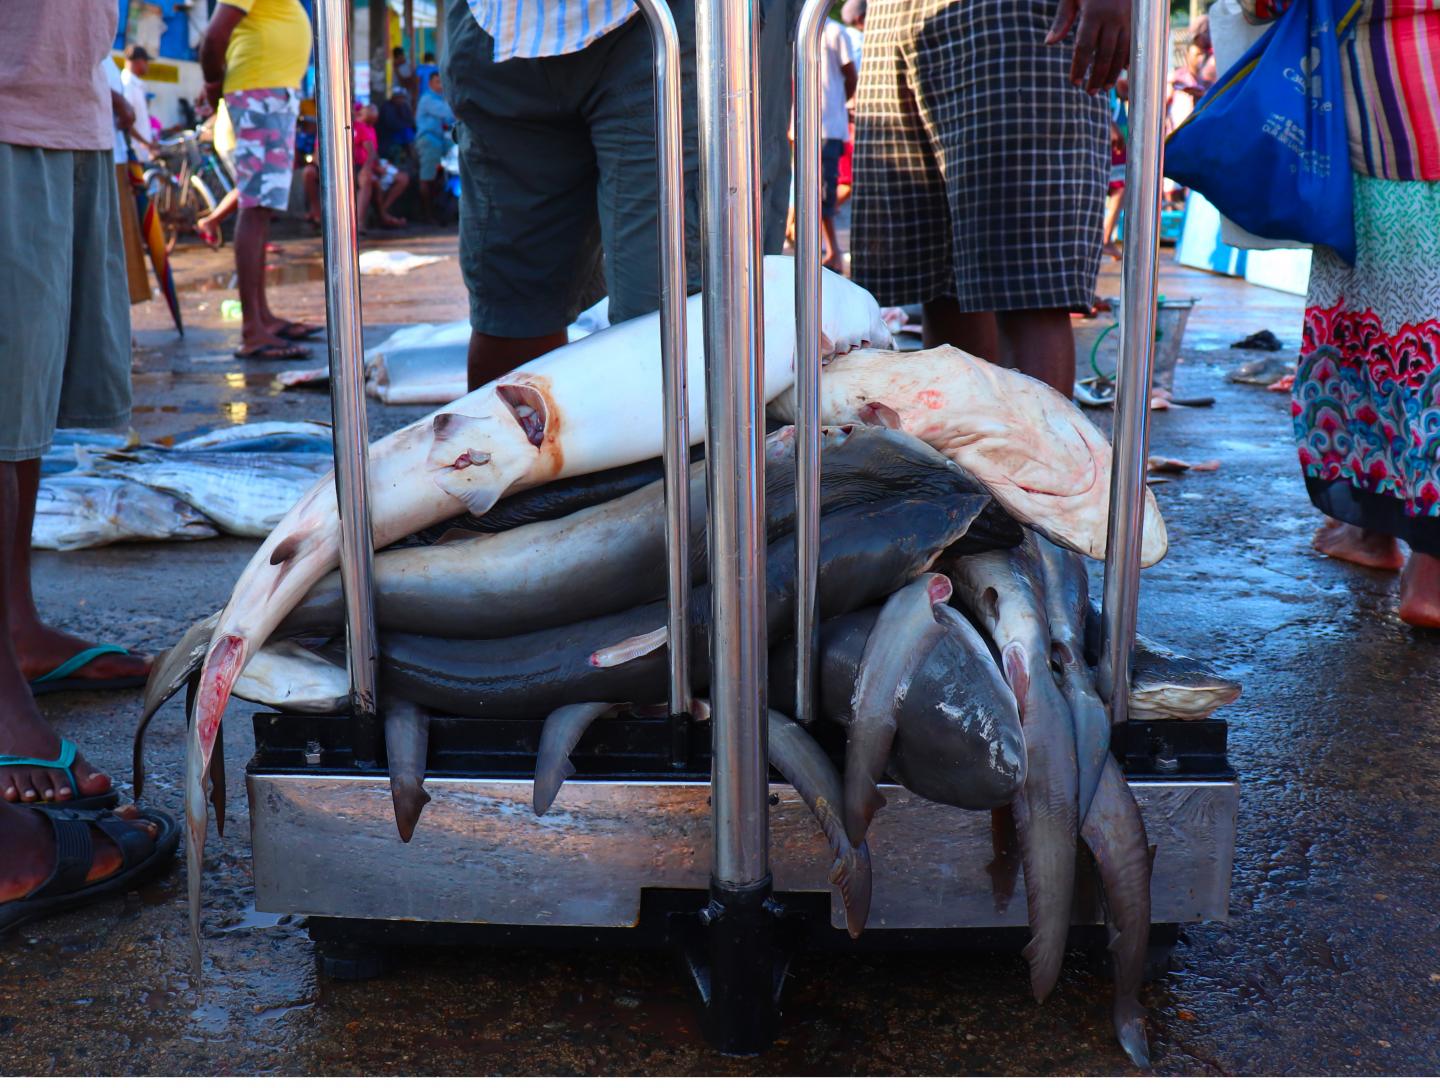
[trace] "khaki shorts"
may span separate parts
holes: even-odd
[[[36,459],[49,448],[55,427],[113,429],[128,424],[131,406],[129,297],[112,152],[46,150],[0,142],[0,462]]]

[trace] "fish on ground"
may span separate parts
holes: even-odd
[[[333,432],[330,424],[308,421],[257,421],[207,431],[175,443],[173,449],[179,451],[209,450],[214,451],[272,453],[312,453],[333,455]]]
[[[876,422],[912,433],[973,473],[992,490],[1000,503],[1018,520],[1060,544],[1098,559],[1104,556],[1108,514],[1111,461],[1110,444],[1074,404],[1042,382],[948,346],[915,352],[869,350],[852,353],[827,365],[821,385],[821,415],[824,423]],[[1149,566],[1163,558],[1168,545],[1164,523],[1152,493],[1146,492],[1141,564]],[[792,389],[771,404],[771,413],[793,421],[796,397]]]
[[[92,459],[87,472],[124,479],[176,496],[202,512],[228,534],[245,537],[259,537],[267,534],[330,467],[334,460],[329,453],[263,453],[202,449],[164,452],[145,450],[112,453]]]
[[[987,633],[999,652],[1002,671],[1016,697],[1025,743],[1027,769],[1025,781],[1013,804],[1020,844],[1031,939],[1024,950],[1036,999],[1043,1002],[1057,982],[1069,931],[1075,875],[1078,790],[1077,756],[1069,709],[1054,680],[1050,664],[1051,643],[1038,574],[1024,548],[952,559],[945,567],[969,616]]]
[[[79,550],[125,541],[197,540],[218,536],[216,526],[201,512],[182,499],[127,480],[73,473],[55,476],[42,476],[38,487],[36,511],[31,540],[34,548],[53,550]]]

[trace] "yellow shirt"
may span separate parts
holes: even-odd
[[[244,10],[246,14],[233,31],[226,53],[225,93],[266,88],[298,88],[308,67],[312,44],[312,32],[310,22],[299,0],[221,0],[225,4]]]

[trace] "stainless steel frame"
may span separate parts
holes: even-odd
[[[1122,264],[1122,308],[1114,410],[1113,457],[1103,596],[1103,643],[1099,681],[1114,724],[1127,720],[1133,645],[1136,627],[1148,449],[1149,401],[1154,369],[1158,260],[1158,235],[1163,164],[1163,108],[1167,67],[1166,46],[1169,11],[1167,0],[1132,0],[1133,55],[1130,72],[1131,99],[1125,199],[1125,243]]]
[[[820,253],[821,145],[821,35],[830,4],[825,0],[807,0],[801,10],[795,40],[795,131],[796,223],[795,288],[796,328],[795,377],[797,406],[795,471],[797,566],[795,634],[796,652],[796,716],[802,722],[814,721],[818,636],[817,604],[820,518],[819,482],[820,466],[820,414],[822,289]]]
[[[689,605],[690,596],[689,539],[689,410],[686,287],[684,160],[679,41],[674,19],[664,0],[636,0],[651,32],[654,52],[661,280],[659,305],[661,337],[668,606],[669,708],[671,715],[688,715],[691,707]]]
[[[373,721],[377,712],[377,644],[374,608],[372,525],[369,518],[368,431],[363,372],[363,345],[353,162],[349,6],[348,0],[320,0],[316,3],[319,119],[319,139],[323,148],[321,176],[328,349],[334,429],[335,475],[341,534],[340,565],[346,616],[347,656],[353,710],[359,718]]]
[[[711,864],[707,783],[571,781],[546,817],[536,817],[530,807],[531,784],[523,780],[429,778],[425,786],[434,799],[408,845],[397,839],[388,784],[383,777],[260,773],[249,776],[257,908],[276,913],[432,921],[621,927],[637,924],[642,888],[706,888]],[[1025,926],[1024,875],[1017,875],[1011,896],[997,905],[990,871],[993,855],[990,815],[925,802],[897,786],[882,786],[887,802],[869,831],[874,869],[874,895],[868,929]],[[1155,922],[1188,922],[1226,918],[1239,790],[1233,782],[1169,782],[1142,780],[1131,783],[1157,852],[1151,886]],[[790,786],[774,784],[770,823],[776,891],[832,893],[832,924],[844,929],[843,909],[827,878],[833,857],[810,812]],[[1092,881],[1080,878],[1074,921],[1084,924],[1103,921]]]
[[[751,4],[742,0],[696,0],[696,20],[703,255],[707,433],[708,548],[712,602],[712,662],[714,879],[720,888],[745,889],[762,885],[768,874],[765,574],[763,424],[762,264],[759,230],[759,181],[756,161],[758,114],[755,98],[757,41]]]

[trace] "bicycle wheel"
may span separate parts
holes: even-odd
[[[181,196],[182,214],[179,218],[188,230],[197,232],[197,223],[199,218],[212,214],[218,206],[218,199],[206,180],[197,174],[189,177],[189,184]],[[224,241],[223,230],[217,227],[216,230],[222,246]]]

